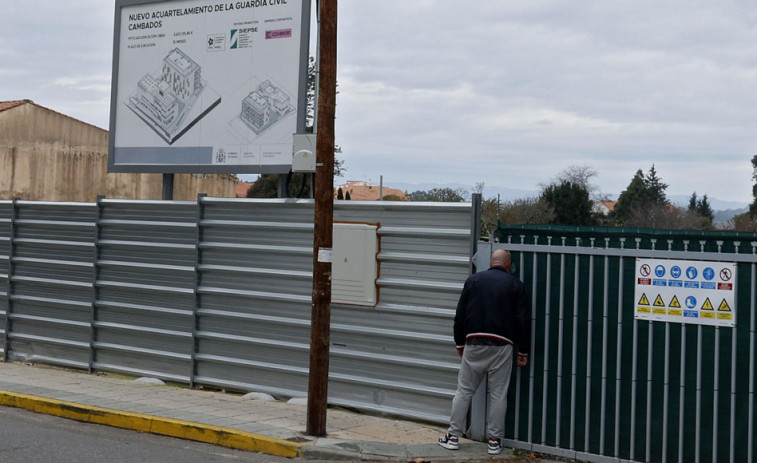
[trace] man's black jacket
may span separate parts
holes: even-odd
[[[454,339],[457,347],[463,347],[467,341],[474,343],[480,340],[489,339],[517,345],[520,354],[527,354],[530,348],[531,326],[531,318],[529,305],[522,282],[500,267],[493,267],[486,271],[473,274],[466,281],[458,303],[454,324]]]

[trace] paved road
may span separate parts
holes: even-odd
[[[0,463],[38,463],[61,462],[94,463],[172,462],[189,463],[221,462],[226,463],[266,463],[293,462],[289,459],[229,449],[217,446],[79,422],[7,407],[0,407]]]

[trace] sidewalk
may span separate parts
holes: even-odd
[[[339,409],[328,409],[327,438],[315,438],[304,434],[306,426],[306,407],[304,402],[296,403],[245,398],[241,395],[161,385],[149,385],[127,377],[105,374],[90,375],[83,372],[47,367],[0,362],[0,406],[11,406],[82,421],[216,444],[233,448],[305,460],[428,461],[490,461],[484,443],[462,440],[460,450],[453,452],[439,447],[435,442],[444,431],[443,427],[415,422],[361,414]],[[506,461],[517,458],[506,449],[492,461]]]

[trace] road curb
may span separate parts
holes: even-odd
[[[24,394],[0,390],[0,405],[24,409],[31,411],[89,423],[100,424],[120,428],[219,445],[231,448],[291,458],[304,456],[304,445],[289,441],[233,429],[168,418],[116,410]]]

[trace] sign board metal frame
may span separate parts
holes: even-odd
[[[192,173],[287,173],[291,170],[293,133],[304,133],[310,28],[311,0],[116,0],[115,15],[108,171],[115,172]]]

